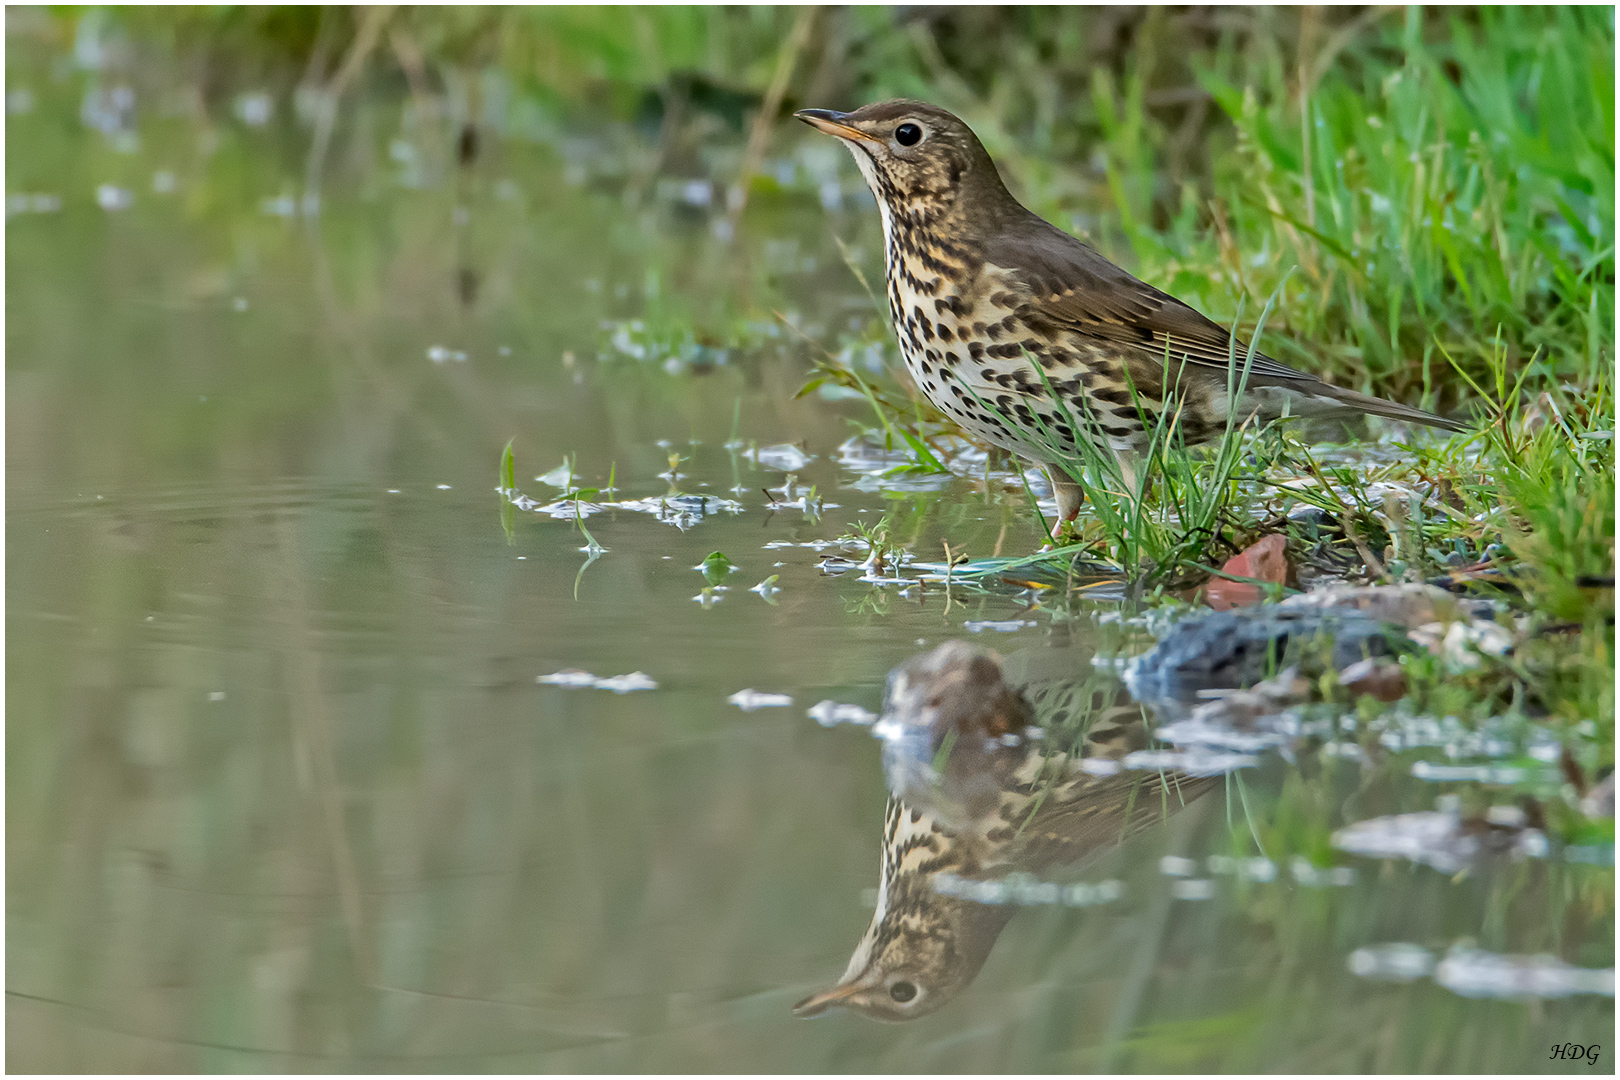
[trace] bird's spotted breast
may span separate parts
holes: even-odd
[[[1083,342],[1056,340],[1030,326],[1028,292],[1011,271],[971,259],[964,251],[935,249],[925,258],[922,245],[902,228],[891,228],[888,240],[887,280],[891,315],[908,372],[931,402],[966,431],[993,444],[1038,461],[1050,456],[1036,440],[1055,443],[1073,453],[1077,434],[1074,425],[1084,403],[1093,413],[1101,402],[1096,399],[1097,371],[1107,369],[1107,359]],[[1102,427],[1106,432],[1114,418],[1105,414]],[[1059,405],[1047,387],[1066,400]]]

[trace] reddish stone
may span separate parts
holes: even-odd
[[[1227,561],[1222,568],[1223,573],[1270,583],[1282,584],[1287,581],[1290,569],[1286,556],[1286,540],[1282,534],[1272,534],[1263,538],[1238,555]],[[1257,603],[1264,599],[1265,592],[1259,585],[1217,577],[1211,579],[1205,589],[1205,601],[1216,610],[1225,610]]]

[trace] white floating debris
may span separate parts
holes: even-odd
[[[1517,784],[1525,779],[1526,770],[1521,767],[1481,765],[1447,765],[1424,761],[1416,761],[1411,768],[1411,774],[1416,778],[1439,782],[1450,781],[1478,781],[1484,783],[1504,785]]]
[[[1174,877],[1191,877],[1197,870],[1197,863],[1192,859],[1167,854],[1160,859],[1159,866],[1162,875]]]
[[[1331,840],[1334,846],[1349,853],[1378,858],[1403,858],[1426,865],[1446,874],[1456,873],[1484,854],[1542,857],[1548,852],[1546,835],[1538,830],[1505,828],[1482,823],[1477,826],[1465,825],[1453,808],[1441,810],[1394,815],[1358,822],[1336,832]]]
[[[1503,956],[1472,948],[1454,947],[1433,972],[1436,982],[1457,994],[1467,997],[1507,999],[1558,998],[1584,994],[1614,997],[1614,969],[1591,969],[1576,967],[1550,955],[1524,956]]]
[[[125,210],[132,206],[134,202],[134,194],[128,190],[112,184],[105,183],[98,186],[96,190],[96,200],[103,210],[113,212]]]
[[[1360,977],[1387,981],[1408,982],[1430,975],[1435,970],[1435,960],[1430,951],[1414,944],[1404,943],[1393,943],[1378,946],[1359,948],[1350,954],[1347,964],[1350,971]]]
[[[597,688],[609,690],[619,695],[636,691],[657,689],[657,682],[641,671],[597,680],[595,684]]]
[[[1120,762],[1114,759],[1098,757],[1090,757],[1081,759],[1079,767],[1081,771],[1093,776],[1112,776],[1120,772],[1123,768]]]
[[[841,724],[851,724],[865,726],[871,725],[878,719],[877,715],[857,705],[824,700],[808,710],[808,715],[822,726],[829,727]]]
[[[218,702],[226,700],[227,694],[222,691],[213,691],[208,694],[208,700],[211,702]]]
[[[728,697],[727,702],[735,705],[747,713],[762,708],[791,706],[793,702],[791,695],[761,692],[750,689],[745,689]]]
[[[598,677],[589,672],[578,669],[565,669],[554,673],[536,677],[536,683],[575,688],[595,688],[608,690],[620,694],[641,690],[657,689],[657,684],[651,677],[640,671],[612,677]]]
[[[578,518],[586,518],[609,509],[604,505],[582,500],[564,499],[545,505],[532,504],[526,506],[516,498],[512,500],[520,509],[531,510],[536,513],[543,514],[559,520],[574,520]]]
[[[598,678],[587,671],[576,669],[565,669],[549,675],[537,676],[536,683],[571,687],[595,687]]]
[[[1067,885],[1039,880],[1028,874],[1012,873],[1001,879],[983,880],[964,878],[948,871],[935,874],[930,880],[931,888],[937,893],[985,904],[1007,904],[1023,906],[1046,905],[1085,907],[1114,902],[1124,895],[1123,883],[1112,879],[1096,883],[1075,883]]]
[[[62,205],[60,197],[52,194],[35,194],[17,193],[8,195],[6,201],[6,212],[8,217],[26,213],[50,213],[59,211]]]
[[[1509,652],[1513,644],[1512,634],[1497,624],[1476,619],[1472,621],[1433,622],[1424,624],[1409,631],[1408,636],[1415,642],[1448,661],[1454,668],[1466,670],[1480,667],[1483,655],[1502,656]]]
[[[271,216],[290,218],[297,213],[297,204],[292,195],[284,195],[277,197],[267,198],[261,201],[260,206],[261,212]]]
[[[785,472],[793,472],[802,468],[815,458],[791,443],[784,443],[758,449],[749,455],[760,465]]]
[[[240,95],[235,102],[235,113],[242,122],[250,126],[257,127],[265,125],[272,118],[274,110],[274,100],[270,94],[262,91]]]
[[[570,464],[565,461],[562,465],[542,475],[535,477],[536,481],[556,487],[567,489],[572,486],[575,475]]]
[[[1123,768],[1135,770],[1173,770],[1188,776],[1207,776],[1222,775],[1244,768],[1257,767],[1259,758],[1248,754],[1214,752],[1196,749],[1185,751],[1143,750],[1126,755],[1122,762]]]
[[[1295,856],[1290,865],[1290,871],[1296,883],[1302,886],[1311,888],[1348,887],[1355,882],[1355,870],[1350,867],[1318,868],[1301,856]]]
[[[1209,747],[1241,753],[1254,753],[1286,743],[1298,726],[1296,718],[1284,715],[1266,717],[1262,726],[1270,730],[1240,731],[1228,724],[1208,721],[1200,712],[1208,707],[1200,705],[1190,718],[1166,725],[1155,732],[1155,738],[1184,747]]]
[[[1036,622],[1032,620],[1008,620],[1002,621],[988,620],[978,621],[970,620],[963,623],[967,632],[978,633],[986,631],[999,632],[1013,632],[1028,627],[1037,626]]]
[[[1204,878],[1196,879],[1176,879],[1171,884],[1171,893],[1174,898],[1182,900],[1198,901],[1212,899],[1215,893],[1215,884],[1212,879]]]
[[[465,351],[455,350],[439,345],[433,345],[428,348],[426,352],[427,359],[436,364],[442,364],[446,362],[464,362],[468,359],[468,355]]]
[[[1277,866],[1270,859],[1259,857],[1241,859],[1219,855],[1211,855],[1206,861],[1207,870],[1213,874],[1228,874],[1236,876],[1241,880],[1260,882],[1270,882],[1277,877]]]

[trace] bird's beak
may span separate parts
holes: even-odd
[[[795,112],[795,117],[825,133],[847,140],[881,141],[863,132],[847,123],[849,114],[820,109],[806,109]]]
[[[853,995],[859,988],[859,982],[852,982],[812,995],[793,1006],[792,1011],[794,1016],[802,1018],[813,1018],[820,1015],[829,1007],[840,1004]]]

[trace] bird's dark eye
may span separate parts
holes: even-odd
[[[922,129],[916,124],[907,122],[897,127],[894,134],[895,140],[902,146],[913,146],[921,141],[923,134]]]
[[[897,981],[890,988],[890,995],[896,1001],[902,1003],[908,1002],[916,996],[917,990],[913,983],[906,981]],[[911,127],[914,132],[916,127],[910,124],[903,127]]]

